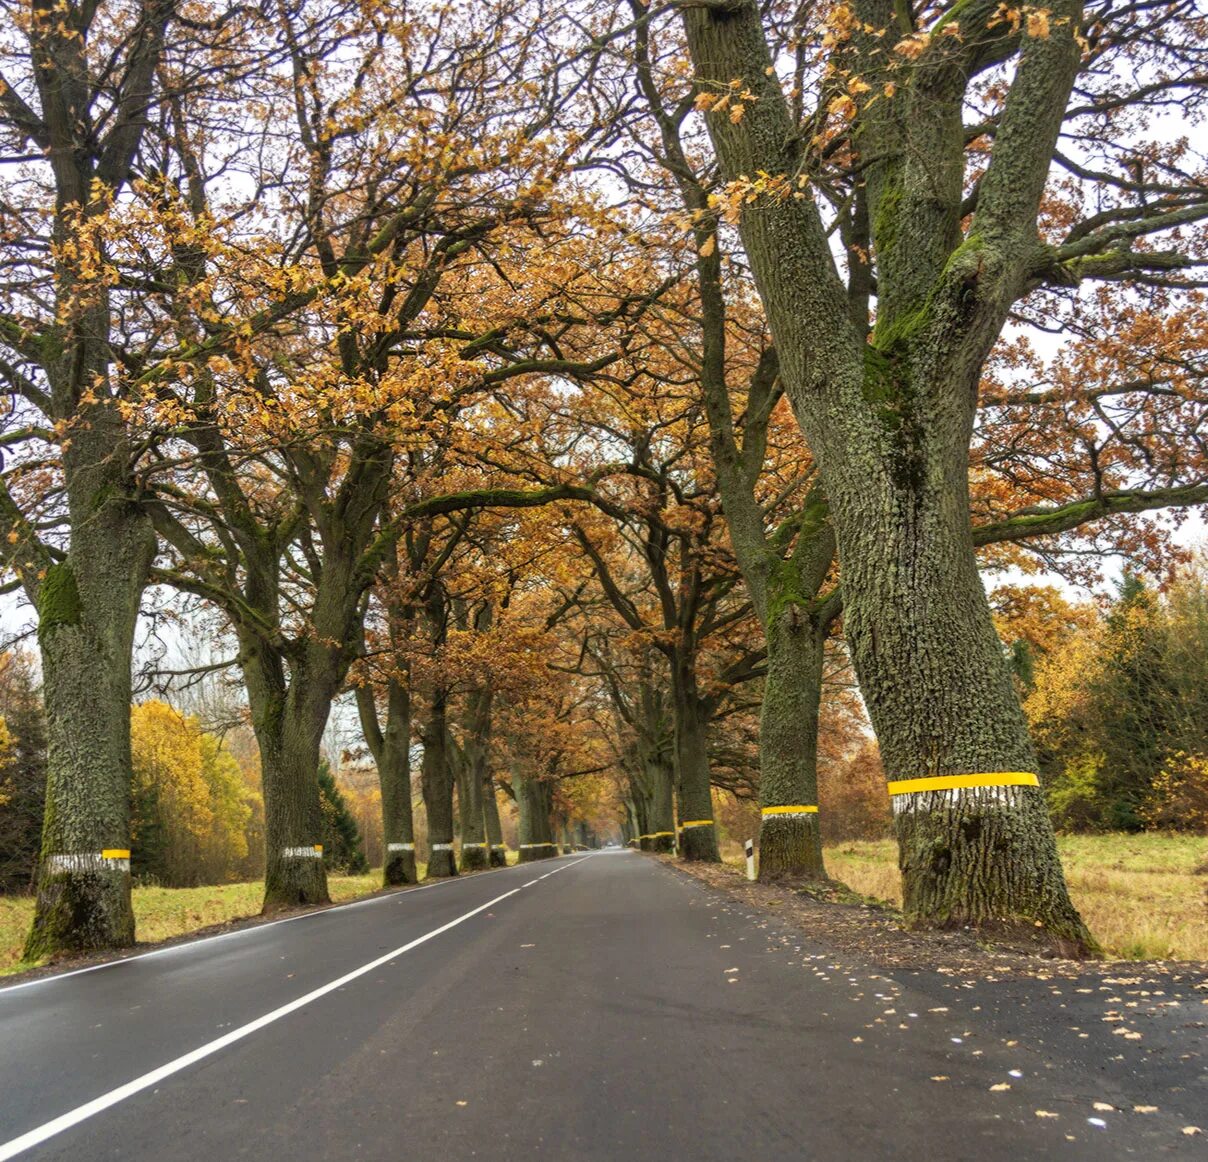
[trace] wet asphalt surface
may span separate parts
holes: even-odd
[[[572,1159],[1083,1159],[1208,1157],[1208,988],[1192,973],[1151,977],[1100,971],[1083,976],[963,977],[957,972],[884,972],[839,956],[766,911],[757,912],[637,854],[602,852],[520,866],[253,927],[82,972],[0,990],[0,1156],[57,1159],[405,1159],[409,1158]]]

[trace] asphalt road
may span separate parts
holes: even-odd
[[[942,974],[887,975],[841,960],[763,914],[753,914],[646,857],[606,852],[532,864],[403,892],[0,990],[0,1158],[237,1159],[693,1159],[1092,1159],[1208,1156],[1208,1080],[1199,992],[1147,1006],[1146,1050],[1113,1036],[1099,992],[1046,981],[963,982]]]

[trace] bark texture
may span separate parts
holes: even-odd
[[[131,653],[138,606],[155,544],[148,522],[130,506],[106,500],[79,523],[67,561],[51,567],[40,589],[39,628],[48,734],[47,794],[34,922],[24,952],[29,960],[60,953],[131,945],[135,936],[128,857],[101,858],[106,850],[129,850]],[[87,490],[88,472],[72,473],[72,491]]]
[[[98,225],[128,181],[157,95],[158,72],[174,4],[155,0],[136,7],[137,23],[126,43],[113,46],[100,80],[96,49],[89,48],[98,6],[67,11],[34,4],[26,30],[36,112],[6,84],[5,127],[45,155],[53,188],[53,306],[46,326],[26,329],[7,320],[6,347],[45,376],[38,386],[24,373],[7,376],[9,387],[62,430],[61,470],[70,530],[65,560],[50,552],[2,482],[0,508],[9,532],[4,553],[38,612],[48,731],[47,793],[34,920],[24,953],[32,959],[63,952],[127,946],[135,940],[128,856],[104,854],[129,850],[131,656],[138,609],[156,545],[135,479],[138,451],[130,439],[111,378],[113,315],[104,224]]]
[[[423,756],[421,772],[422,790],[426,810],[430,851],[426,878],[431,879],[457,875],[457,868],[453,849],[454,827],[453,802],[454,776],[448,752],[447,691],[437,687],[428,697],[422,729]]]
[[[383,881],[386,888],[418,882],[415,857],[410,758],[411,731],[410,693],[406,686],[394,677],[387,682],[386,726],[381,727],[372,689],[367,686],[358,687],[356,693],[364,737],[377,766],[382,801],[384,861]]]
[[[826,629],[823,617],[795,602],[787,602],[770,612],[767,620],[768,664],[761,710],[760,760],[760,803],[763,810],[759,836],[759,878],[763,883],[786,879],[825,879],[818,812],[783,812],[782,807],[818,807],[817,772],[818,720]]]
[[[519,862],[523,863],[552,858],[559,853],[554,837],[552,818],[552,784],[547,780],[513,773],[513,782],[519,814]]]
[[[672,668],[672,682],[675,737],[676,776],[678,795],[680,856],[686,860],[721,862],[713,813],[711,789],[711,773],[708,754],[706,712],[698,692],[693,659],[681,653],[675,658]]]
[[[489,867],[507,867],[507,848],[504,842],[499,812],[494,779],[488,768],[484,773],[482,787],[482,797],[485,832],[489,846]]]
[[[963,88],[992,52],[970,30],[992,27],[992,8],[977,2],[962,10],[962,38],[936,37],[894,101],[869,102],[854,139],[869,159],[865,189],[877,272],[877,320],[868,342],[834,263],[823,222],[811,198],[758,197],[744,206],[740,231],[771,324],[790,400],[822,470],[842,560],[847,639],[890,778],[1036,769],[1027,731],[993,627],[972,547],[966,464],[980,373],[1037,254],[1036,214],[1077,64],[1078,4],[1063,2],[1054,7],[1051,34],[1025,37],[969,231],[963,234]],[[969,803],[952,812],[924,798],[897,815],[908,917],[915,923],[1042,926],[1068,948],[1092,944],[1066,890],[1041,792],[1024,789],[991,808],[983,794],[958,792]],[[729,5],[685,9],[684,21],[701,91],[714,92],[737,81],[754,95],[740,120],[710,114],[707,124],[726,179],[758,173],[793,177],[802,163],[799,137],[774,70],[757,3],[735,0]],[[894,25],[890,13],[869,5],[876,28]],[[866,62],[871,76],[892,46],[884,43]]]
[[[317,777],[321,742],[335,690],[335,681],[306,681],[300,672],[288,680],[277,651],[257,649],[259,640],[249,642],[242,668],[260,754],[265,811],[266,868],[264,910],[329,902],[325,866],[321,857],[322,815]]]
[[[485,824],[483,790],[484,778],[489,777],[488,763],[491,720],[492,692],[489,686],[476,691],[468,698],[464,727],[464,738],[457,774],[459,820],[461,835],[461,871],[482,870],[490,865],[490,852]]]

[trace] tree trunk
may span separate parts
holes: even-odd
[[[636,746],[626,762],[626,771],[630,797],[626,800],[627,822],[631,832],[626,839],[632,839],[638,847],[643,849],[651,829],[649,825],[651,800],[649,771],[645,767],[639,750]]]
[[[372,690],[366,686],[357,687],[356,695],[365,737],[377,767],[382,800],[384,864],[383,883],[387,887],[418,883],[414,839],[410,758],[411,737],[409,689],[401,682],[391,677],[387,684],[387,718],[385,731],[380,730]]]
[[[422,790],[427,814],[429,858],[426,878],[431,879],[457,875],[453,841],[453,791],[454,779],[448,753],[447,692],[438,688],[430,696],[428,709],[422,730],[423,756],[421,772]]]
[[[943,926],[975,925],[998,930],[1015,928],[1031,936],[1037,921],[1065,947],[1089,944],[1088,934],[1067,893],[1043,794],[1035,782],[1036,761],[973,555],[966,495],[946,503],[932,489],[912,488],[896,495],[897,511],[886,512],[865,504],[843,539],[845,568],[859,575],[850,587],[844,625],[891,785],[903,882],[906,918]],[[899,784],[922,778],[983,774],[984,785],[913,791]],[[1010,785],[1018,777],[1034,785]]]
[[[507,867],[507,848],[504,842],[494,780],[488,769],[484,769],[482,783],[482,798],[485,832],[489,848],[489,867]]]
[[[623,845],[637,844],[637,838],[642,832],[634,802],[627,798],[624,802],[625,817],[622,821],[622,839]]]
[[[674,782],[674,757],[664,751],[647,756],[646,764],[647,778],[650,788],[650,796],[644,835],[641,845],[642,850],[658,852],[673,852],[675,847]]]
[[[127,50],[114,46],[102,80],[90,68],[88,43],[96,7],[49,19],[42,8],[31,8],[32,24],[25,26],[38,112],[28,114],[38,125],[54,186],[52,244],[45,256],[53,272],[53,308],[43,326],[30,325],[21,362],[40,362],[49,391],[48,406],[38,400],[48,425],[60,429],[61,483],[65,490],[69,532],[66,560],[54,562],[2,483],[13,566],[38,611],[48,742],[46,798],[35,913],[24,956],[34,959],[65,952],[129,946],[135,937],[130,891],[130,711],[133,634],[157,541],[131,472],[136,452],[118,401],[124,389],[110,380],[114,333],[103,219],[130,179],[145,127],[156,120],[161,60],[173,4],[150,4],[141,11]],[[120,94],[103,118],[95,102],[102,91]],[[8,371],[10,389],[26,375]]]
[[[672,676],[676,770],[679,798],[679,822],[680,854],[685,860],[721,862],[713,814],[711,790],[711,772],[707,749],[707,733],[692,660],[681,655],[672,661]]]
[[[1034,783],[1035,760],[978,573],[970,528],[968,458],[981,368],[1021,287],[1027,257],[1035,248],[1035,215],[1053,145],[1077,60],[1076,16],[1020,63],[1020,74],[1052,82],[1051,99],[1013,108],[1012,133],[997,140],[993,152],[1023,148],[1024,156],[993,159],[968,238],[961,239],[961,90],[931,93],[935,112],[915,128],[945,137],[929,159],[900,148],[872,158],[869,183],[879,284],[877,320],[871,343],[852,322],[849,298],[835,267],[824,225],[811,199],[762,197],[744,206],[739,229],[775,338],[788,395],[820,467],[837,528],[845,598],[845,631],[894,794],[906,915],[913,922],[1029,933],[1046,929],[1064,951],[1094,946],[1069,898],[1041,790]],[[689,46],[701,87],[743,85],[753,94],[743,118],[706,117],[723,176],[797,173],[795,126],[775,73],[758,4],[743,0],[724,9],[697,7],[683,13]],[[945,215],[943,228],[901,216],[906,207]],[[932,789],[908,785],[919,778],[956,778],[958,785]],[[928,180],[903,181],[903,166],[928,165]],[[961,82],[961,71],[947,70],[935,83]]]
[[[768,662],[761,711],[760,756],[760,789],[759,878],[763,883],[786,879],[826,879],[819,826],[817,787],[817,746],[824,645],[827,631],[820,618],[802,605],[791,601],[772,604],[767,617]]]
[[[483,781],[488,769],[488,753],[492,694],[489,688],[476,691],[470,698],[466,721],[463,759],[458,768],[458,800],[461,837],[461,871],[482,870],[489,866],[489,848],[485,828],[483,793]]]
[[[485,832],[482,795],[482,782],[477,773],[467,762],[459,765],[457,776],[458,808],[461,835],[460,868],[463,872],[481,870],[489,866],[489,850]]]
[[[331,674],[304,674],[305,666],[300,660],[287,686],[281,656],[257,639],[250,639],[242,667],[260,755],[265,817],[266,864],[264,910],[330,902],[322,853],[322,811],[317,778],[322,734],[328,718],[335,683]]]
[[[132,644],[140,600],[154,551],[154,538],[148,521],[132,504],[114,494],[106,463],[125,460],[113,441],[100,448],[82,431],[66,456],[72,532],[68,559],[47,569],[39,589],[39,630],[48,734],[48,772],[40,870],[34,920],[25,949],[25,958],[36,959],[57,953],[129,946],[136,939],[131,901],[129,806],[131,781],[130,722]]]
[[[513,773],[513,780],[519,812],[519,862],[523,863],[550,858],[559,854],[554,839],[551,815],[552,804],[550,784],[545,780]]]

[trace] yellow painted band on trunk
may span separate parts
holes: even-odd
[[[647,839],[652,839],[664,837],[673,837],[675,833],[672,831],[660,831],[662,832],[645,834],[637,837],[638,840]]]
[[[129,849],[103,849],[101,853],[102,858],[107,859],[129,859],[131,854]]]
[[[705,820],[687,821],[680,824],[681,829],[684,829],[703,826],[711,826],[715,823],[711,819]]]
[[[984,773],[928,777],[888,782],[888,791],[891,796],[922,792],[963,788],[1007,786],[1039,786],[1038,776],[1029,772],[988,772]]]
[[[819,809],[817,805],[795,805],[791,806],[780,806],[766,807],[762,808],[761,813],[764,816],[771,816],[788,814],[809,813],[818,813]]]

